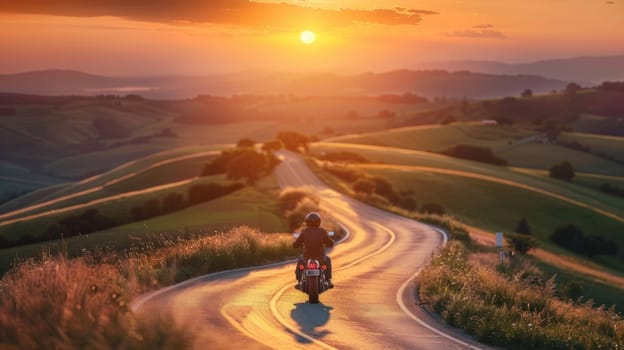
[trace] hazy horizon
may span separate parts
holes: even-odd
[[[573,57],[619,55],[624,51],[624,28],[620,24],[624,2],[614,1],[559,0],[546,3],[527,3],[523,1],[494,2],[487,0],[467,2],[454,0],[424,1],[397,0],[390,5],[385,1],[359,0],[329,1],[321,0],[295,1],[209,1],[185,0],[171,4],[141,0],[104,2],[98,6],[86,6],[73,0],[26,0],[18,2],[0,0],[0,22],[3,28],[0,38],[8,54],[0,63],[0,74],[51,69],[66,69],[111,76],[180,75],[209,75],[261,70],[295,72],[381,72],[409,68],[421,62],[478,60],[518,63]],[[308,46],[298,39],[303,30],[316,32],[316,41]]]

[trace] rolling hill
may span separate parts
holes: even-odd
[[[164,99],[177,99],[190,98],[203,94],[226,96],[236,94],[285,94],[308,95],[354,95],[403,93],[410,92],[429,97],[437,96],[479,98],[515,95],[525,89],[530,88],[537,92],[544,92],[565,87],[566,81],[545,78],[535,75],[497,75],[465,72],[449,73],[445,71],[422,71],[400,70],[381,73],[370,73],[349,75],[317,73],[252,72],[215,76],[192,77],[186,76],[136,77],[112,77],[98,76],[75,71],[47,70],[6,75],[0,75],[0,92],[49,95],[94,95],[117,94],[139,94],[146,97]]]
[[[461,61],[427,62],[415,65],[414,68],[421,69],[443,69],[451,71],[468,71],[492,74],[517,74],[538,75],[555,79],[569,81],[573,81],[584,84],[597,84],[605,81],[620,80],[624,79],[624,55],[609,56],[581,57],[558,59],[554,59],[525,63],[507,63],[492,61]]]

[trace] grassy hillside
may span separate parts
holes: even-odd
[[[624,199],[602,193],[594,188],[552,179],[539,172],[522,169],[493,166],[481,163],[451,158],[431,153],[401,149],[361,145],[330,143],[318,143],[311,146],[312,152],[347,151],[358,153],[373,163],[367,164],[353,164],[349,166],[352,170],[372,176],[382,176],[389,180],[397,191],[413,198],[420,206],[424,203],[437,203],[443,205],[450,214],[471,225],[493,231],[512,232],[522,217],[527,218],[535,236],[540,239],[544,247],[560,254],[574,256],[574,254],[551,243],[548,237],[556,228],[574,223],[588,235],[599,235],[616,242],[619,247],[624,247],[624,241],[619,233],[624,229]],[[624,250],[620,249],[619,258],[601,257],[594,260],[623,273],[621,261]]]
[[[529,129],[501,126],[483,125],[479,123],[458,123],[444,126],[440,125],[400,128],[387,131],[340,137],[326,140],[332,142],[349,143],[438,152],[445,150],[458,145],[473,145],[491,148],[494,154],[508,161],[511,166],[539,169],[548,169],[553,165],[566,160],[572,163],[575,169],[580,172],[620,176],[624,176],[624,166],[588,153],[582,152],[557,145],[545,144],[530,138],[540,133]],[[612,155],[620,154],[624,148],[624,139],[595,136],[591,137],[585,136],[584,140],[588,140],[600,150],[609,151]]]
[[[372,145],[439,152],[457,145],[468,144],[489,147],[496,151],[508,148],[508,143],[536,134],[532,130],[521,128],[514,128],[499,126],[483,125],[479,123],[457,123],[449,125],[432,125],[408,127],[358,135],[350,135],[324,140],[330,142],[350,143]]]
[[[115,251],[139,245],[163,232],[184,234],[186,233],[211,232],[215,230],[224,230],[244,224],[268,232],[284,232],[287,228],[278,210],[277,200],[279,188],[273,178],[266,178],[252,187],[248,187],[223,197],[170,214],[138,222],[91,234],[65,239],[62,244],[54,243],[50,245],[46,243],[34,244],[0,250],[0,272],[6,271],[16,258],[21,259],[38,256],[44,250],[50,249],[54,252],[62,248],[67,250],[71,256],[80,255],[83,250],[111,249]],[[133,206],[144,202],[162,193],[156,193],[112,202],[96,206],[105,216],[115,217],[129,215],[129,210]],[[11,225],[7,228],[1,228],[2,232],[7,229],[11,235],[30,234],[37,232],[62,216],[58,215],[33,220],[27,223]],[[172,192],[185,193],[186,186],[166,191]],[[201,183],[201,179],[194,183]]]
[[[567,143],[576,142],[582,145],[589,147],[592,153],[601,153],[614,158],[619,161],[624,162],[624,137],[611,136],[574,132],[565,132],[560,135],[559,139]]]
[[[538,175],[516,171],[512,168],[494,166],[477,162],[458,159],[432,153],[393,148],[349,144],[327,143],[317,143],[310,146],[313,153],[328,152],[334,150],[348,151],[360,154],[370,161],[375,163],[396,165],[415,166],[436,169],[443,169],[492,177],[530,186],[551,193],[558,194],[577,201],[590,204],[592,206],[614,213],[622,213],[624,209],[624,200],[589,188],[553,179],[546,176]]]

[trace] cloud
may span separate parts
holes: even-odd
[[[494,28],[494,26],[490,24],[484,24],[480,25],[476,25],[471,28],[478,29],[489,29]]]
[[[373,9],[369,10],[351,9],[320,9],[304,6],[282,3],[261,3],[248,0],[86,0],[0,0],[0,12],[5,12],[87,17],[102,16],[115,16],[134,20],[158,22],[179,22],[206,23],[247,27],[259,29],[269,28],[282,29],[299,29],[306,25],[316,28],[339,27],[361,23],[391,25],[418,25],[426,15],[438,14],[431,11],[397,7],[390,9]]]
[[[473,29],[468,29],[460,31],[456,31],[451,33],[447,33],[446,35],[451,37],[470,38],[498,39],[505,39],[506,37],[502,32],[492,29],[477,29],[474,26]]]
[[[608,5],[612,5],[616,3],[613,1],[608,1],[604,4]]]

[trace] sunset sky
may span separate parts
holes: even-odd
[[[54,68],[73,69],[97,74],[118,75],[175,74],[207,74],[254,70],[360,72],[409,68],[418,62],[472,59],[522,62],[542,59],[594,55],[624,54],[624,1],[582,0],[509,1],[497,0],[306,0],[277,1],[213,0],[0,0],[0,41],[3,53],[0,59],[0,74]],[[316,41],[308,46],[298,40],[305,29],[316,33]]]

